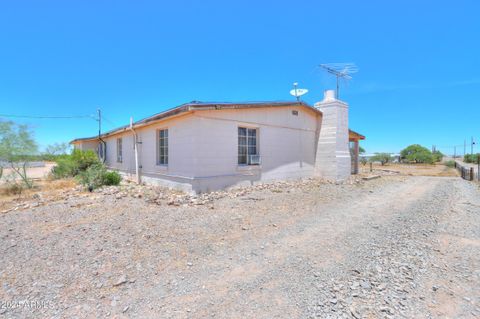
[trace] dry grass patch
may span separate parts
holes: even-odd
[[[417,176],[432,176],[449,177],[453,177],[458,176],[458,172],[453,168],[447,166],[441,163],[433,164],[408,164],[390,163],[383,166],[379,164],[374,163],[372,167],[373,167],[373,172],[370,172],[370,164],[365,165],[360,167],[361,174],[377,174],[382,175],[382,173],[395,173],[400,175]]]
[[[70,190],[77,186],[77,182],[72,178],[71,179],[49,180],[39,180],[35,181],[32,188],[25,188],[23,184],[19,182],[0,184],[0,211],[7,210],[17,205],[27,202],[36,201],[40,199],[51,201],[61,198],[67,190]]]

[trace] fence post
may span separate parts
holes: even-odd
[[[474,180],[473,175],[474,177],[474,169],[472,166],[470,169],[470,173],[469,180],[472,181]]]
[[[478,154],[477,155],[477,178],[479,182],[480,180],[480,153]]]

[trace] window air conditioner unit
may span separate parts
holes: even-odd
[[[247,164],[252,165],[260,165],[261,163],[261,159],[260,155],[249,155],[249,163]]]

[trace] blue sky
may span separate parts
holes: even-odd
[[[453,153],[452,145],[460,145],[472,136],[480,139],[480,18],[480,1],[203,1],[17,1],[0,2],[0,114],[48,116],[91,115],[100,107],[106,119],[104,129],[110,129],[128,123],[130,116],[138,119],[191,100],[210,101],[256,101],[293,99],[288,93],[294,81],[310,91],[303,100],[312,104],[321,99],[324,89],[334,88],[334,80],[316,67],[319,63],[338,62],[355,62],[360,70],[348,84],[342,84],[340,95],[350,106],[350,128],[367,135],[364,145],[368,152],[383,151],[396,152],[408,144],[419,143],[429,147],[434,144],[447,153]],[[97,124],[92,118],[58,120],[30,119],[17,120],[31,125],[41,146],[96,134]]]

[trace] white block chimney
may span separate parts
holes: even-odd
[[[335,98],[335,90],[325,90],[323,101],[315,103],[315,107],[319,109],[323,114],[320,126],[315,162],[315,176],[322,177],[334,181],[341,181],[347,179],[351,173],[351,162],[349,146],[348,109],[348,104]]]

